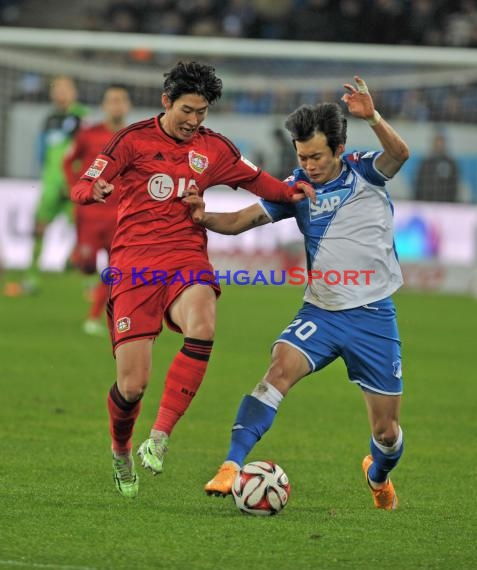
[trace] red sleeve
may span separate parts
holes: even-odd
[[[291,186],[273,177],[266,172],[260,171],[258,175],[252,180],[241,184],[241,187],[269,201],[286,202],[291,201],[292,197],[297,191],[294,184]]]
[[[83,154],[82,150],[83,144],[83,138],[81,130],[75,138],[72,145],[70,149],[65,156],[63,163],[63,168],[64,172],[69,188],[72,188],[77,180],[79,175],[79,172],[73,168],[74,163],[81,160]]]
[[[106,148],[103,153],[99,154],[78,181],[74,185],[71,189],[71,197],[72,201],[82,204],[91,204],[96,203],[92,197],[93,187],[96,181],[100,178],[110,182],[119,174],[131,163],[133,154],[129,142],[129,137],[120,131],[119,135],[113,138],[111,142]]]
[[[225,137],[217,133],[213,133],[215,145],[219,150],[219,154],[221,158],[217,170],[214,174],[215,179],[214,184],[222,184],[230,186],[233,188],[241,187],[261,197],[271,201],[290,201],[292,196],[296,193],[295,187],[282,182],[263,171],[240,154],[240,152],[234,144]]]

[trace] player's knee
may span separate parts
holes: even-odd
[[[41,222],[37,221],[34,228],[34,232],[33,233],[34,237],[38,239],[43,237],[45,232],[46,226],[48,224]]]
[[[383,424],[376,429],[373,435],[377,442],[386,447],[392,447],[396,443],[398,439],[400,434],[400,429],[398,421],[392,421],[387,424]]]
[[[215,327],[213,323],[205,322],[201,322],[203,323],[196,324],[190,332],[190,333],[184,336],[201,340],[210,341],[214,340],[215,331]]]
[[[146,385],[140,386],[127,386],[127,385],[120,389],[122,395],[127,402],[135,402],[142,398],[146,388]]]
[[[293,384],[293,378],[290,374],[285,364],[280,360],[274,359],[272,363],[264,376],[263,381],[270,384],[276,388],[285,396]]]
[[[86,260],[87,261],[83,260],[80,261],[75,263],[75,266],[83,273],[87,275],[91,275],[96,273],[96,264],[97,263]]]
[[[269,383],[273,383],[278,380],[283,380],[286,376],[286,372],[285,367],[281,360],[277,359],[274,359],[266,372],[264,380]]]
[[[97,271],[96,258],[87,254],[86,255],[80,251],[77,251],[72,257],[72,262],[75,267],[83,273],[89,275],[95,274]]]
[[[91,245],[87,243],[78,243],[72,255],[72,262],[75,267],[83,273],[89,275],[97,273],[97,263],[96,259],[97,253],[95,248]]]
[[[128,370],[123,370],[118,378],[117,383],[120,391],[126,401],[130,402],[134,402],[142,398],[148,383],[148,370],[144,369],[132,369]]]

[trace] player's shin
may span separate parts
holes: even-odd
[[[278,406],[283,398],[282,394],[278,390],[268,383],[264,382],[260,382],[257,386],[252,394],[244,397],[239,408],[232,430],[230,449],[226,459],[228,461],[233,461],[239,465],[243,465],[247,456],[255,445],[271,426],[275,418]]]
[[[161,432],[170,435],[177,422],[188,408],[200,386],[205,375],[213,344],[213,341],[197,339],[186,337],[182,348],[176,356],[168,371],[165,383],[165,387],[156,419],[153,428],[153,432]]]
[[[113,452],[117,455],[126,455],[131,452],[132,444],[131,440],[135,423],[140,411],[141,403],[140,399],[135,402],[129,402],[125,400],[119,391],[117,384],[115,382],[108,393],[108,408],[110,419],[110,431],[112,439],[112,446]]]
[[[95,285],[93,293],[92,303],[90,309],[88,317],[90,319],[96,320],[101,318],[103,314],[104,309],[106,305],[109,293],[109,286],[101,281]]]
[[[399,436],[392,446],[386,446],[380,443],[373,437],[371,437],[370,445],[370,449],[373,459],[373,463],[368,472],[368,477],[372,482],[379,483],[385,482],[389,473],[397,464],[404,450],[403,433],[399,426]]]

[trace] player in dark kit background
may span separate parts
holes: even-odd
[[[77,90],[75,82],[70,76],[58,75],[52,79],[49,88],[49,95],[53,106],[43,125],[39,140],[41,171],[41,192],[35,215],[32,259],[22,283],[22,292],[26,294],[35,293],[40,289],[40,273],[39,262],[43,247],[43,239],[47,226],[59,216],[64,215],[69,221],[71,217],[71,203],[68,198],[68,188],[63,170],[63,159],[80,127],[82,118],[87,114],[88,109],[77,101]]]
[[[102,99],[102,110],[104,114],[104,120],[79,131],[74,140],[72,147],[65,157],[63,165],[66,178],[71,188],[117,132],[126,126],[126,119],[130,109],[130,98],[127,89],[120,85],[110,85],[105,89]],[[96,273],[98,251],[105,250],[109,254],[117,223],[117,209],[119,201],[119,192],[114,192],[106,202],[85,206],[77,204],[74,213],[77,237],[77,242],[72,258],[73,264],[88,276]],[[101,280],[94,287],[88,316],[83,325],[84,332],[91,335],[102,336],[107,332],[102,320],[103,312],[107,302],[109,286]]]
[[[166,111],[153,118],[133,124],[119,132],[92,164],[72,190],[72,199],[79,203],[106,202],[112,192],[119,192],[118,225],[113,241],[110,264],[121,272],[123,278],[112,285],[109,312],[110,328],[117,369],[117,378],[108,395],[113,457],[113,475],[117,489],[124,496],[132,498],[138,494],[138,480],[131,452],[133,428],[139,413],[141,399],[148,383],[152,364],[152,345],[162,328],[162,321],[184,336],[184,345],[175,357],[168,371],[158,413],[149,436],[138,449],[143,465],[155,474],[162,472],[170,435],[177,422],[187,409],[198,390],[205,374],[214,339],[216,302],[221,289],[213,281],[213,269],[208,259],[206,231],[192,221],[187,204],[182,203],[189,187],[197,187],[200,195],[209,187],[222,184],[235,188],[239,186],[270,200],[290,201],[302,198],[305,194],[314,199],[314,191],[305,182],[290,186],[270,176],[244,158],[234,144],[225,137],[200,125],[207,116],[209,106],[221,97],[222,83],[211,66],[180,62],[166,75],[161,102]],[[186,275],[202,275],[200,283],[193,279],[187,282],[172,279],[166,284],[147,285],[154,271],[159,269],[171,276],[180,272]],[[145,280],[135,279],[134,269],[146,267]],[[210,272],[210,286],[204,286],[205,272]]]

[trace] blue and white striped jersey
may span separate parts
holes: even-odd
[[[382,152],[373,151],[343,154],[341,174],[336,178],[324,184],[313,184],[317,193],[316,205],[309,199],[304,199],[297,203],[276,203],[264,200],[260,202],[265,212],[272,222],[294,217],[304,237],[308,271],[312,272],[303,300],[331,311],[355,308],[388,297],[402,285],[403,280],[396,253],[393,234],[393,207],[385,187],[386,177],[375,168],[375,160]],[[290,184],[300,180],[310,182],[303,169],[295,169],[289,180]]]

